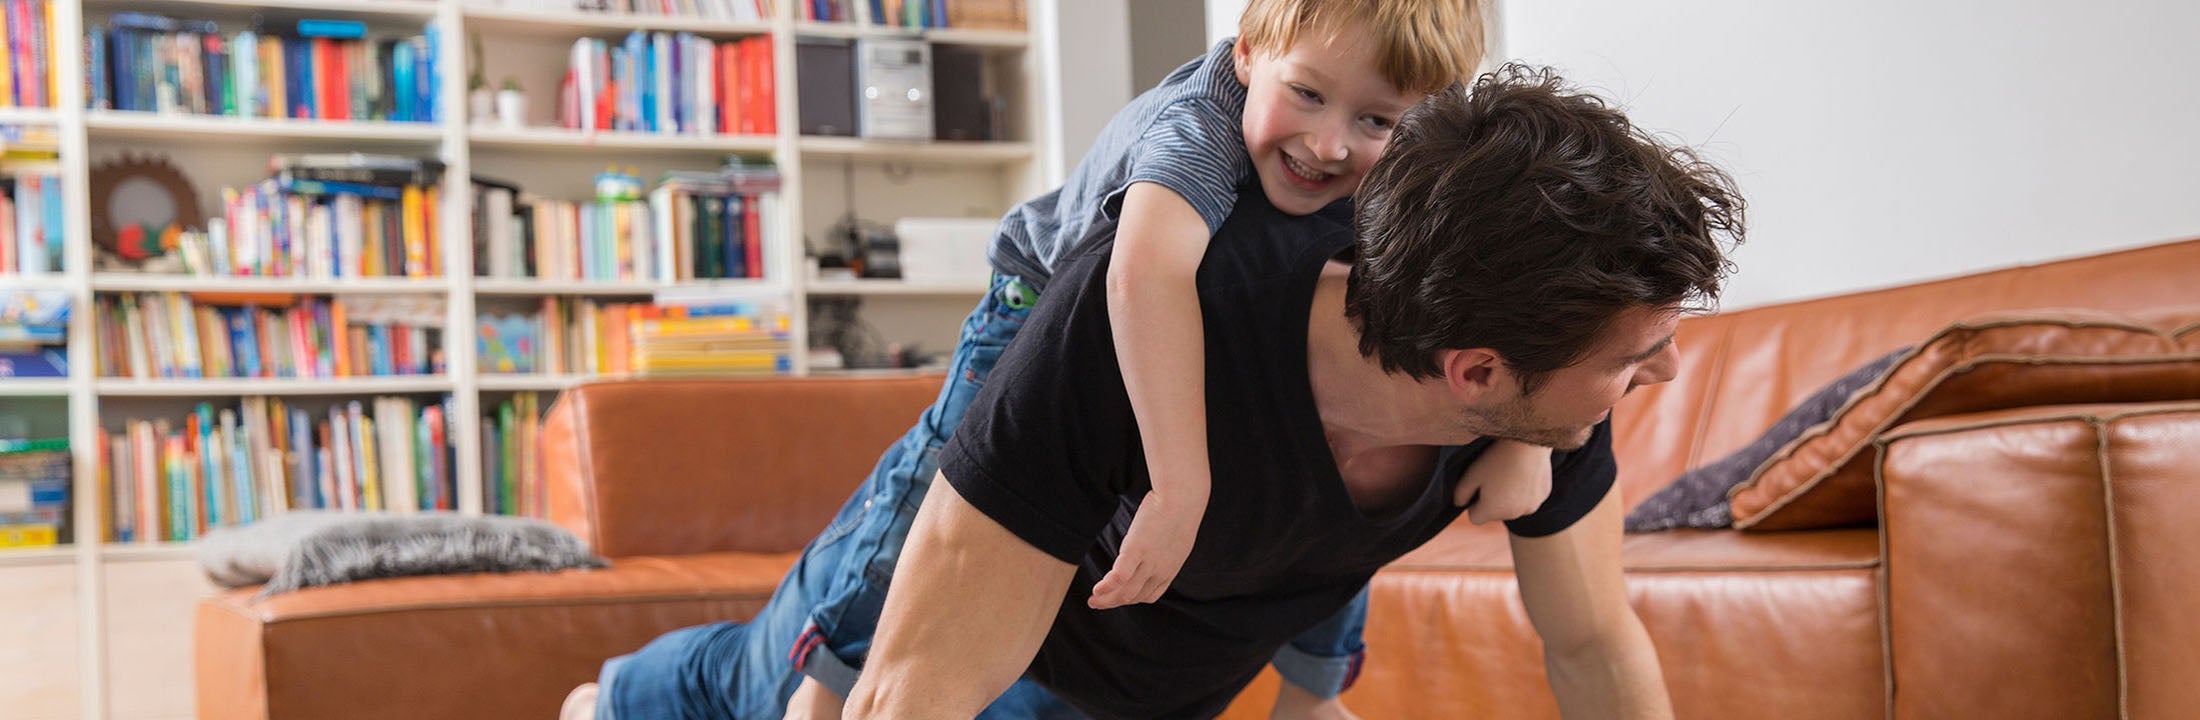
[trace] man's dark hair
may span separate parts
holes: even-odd
[[[1582,361],[1618,314],[1634,306],[1709,310],[1732,266],[1721,249],[1722,236],[1738,244],[1743,233],[1743,202],[1728,176],[1684,147],[1668,145],[1633,126],[1623,113],[1593,95],[1574,90],[1549,69],[1510,64],[1477,79],[1471,90],[1455,84],[1406,112],[1355,197],[1357,241],[1345,302],[1346,315],[1359,323],[1361,353],[1377,357],[1384,369],[1420,378],[1438,377],[1437,350],[1490,347],[1521,377],[1524,393],[1534,393],[1549,372]]]

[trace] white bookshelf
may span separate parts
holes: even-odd
[[[996,217],[1059,180],[1060,171],[1039,149],[1056,146],[1042,107],[1060,92],[1047,86],[1054,58],[1041,31],[1060,0],[1027,0],[1028,31],[903,29],[797,22],[794,2],[777,0],[778,16],[759,24],[683,17],[511,9],[467,0],[55,0],[57,108],[0,110],[0,124],[54,127],[60,133],[66,210],[64,272],[41,276],[0,276],[0,288],[66,289],[73,297],[68,380],[0,380],[0,405],[54,409],[75,453],[75,544],[57,549],[0,550],[0,603],[0,617],[37,617],[37,638],[0,637],[0,642],[74,637],[34,667],[0,666],[0,705],[38,717],[117,718],[188,717],[191,713],[189,611],[209,589],[194,565],[193,545],[172,543],[105,544],[94,441],[100,429],[125,417],[181,416],[173,409],[261,394],[321,403],[391,394],[451,396],[460,511],[480,513],[481,432],[474,418],[511,392],[557,393],[591,378],[572,374],[490,374],[475,368],[475,314],[556,296],[632,302],[663,290],[762,293],[789,300],[796,368],[806,367],[809,297],[859,297],[878,331],[943,352],[985,283],[819,282],[803,275],[805,239],[817,240],[848,210],[883,225],[906,216]],[[264,178],[268,153],[355,150],[435,156],[448,168],[437,216],[447,276],[426,278],[217,278],[94,271],[89,241],[89,167],[125,152],[166,155],[194,181],[202,213],[217,214],[219,190]],[[445,122],[413,123],[236,118],[85,109],[83,28],[124,10],[217,21],[226,35],[258,16],[274,24],[306,17],[366,21],[371,35],[414,33],[431,20],[441,27],[438,71]],[[781,169],[788,231],[768,245],[765,279],[660,283],[472,277],[470,192],[457,192],[475,175],[517,181],[530,193],[558,199],[585,199],[590,177],[608,164],[639,166],[646,183],[666,169],[709,170],[728,154],[770,159]],[[312,380],[95,378],[95,297],[138,292],[431,295],[446,302],[445,375]],[[717,39],[772,37],[777,133],[762,136],[587,132],[551,127],[553,100],[574,38],[616,39],[634,30],[686,32]],[[924,37],[932,42],[985,48],[993,89],[1007,96],[1009,141],[914,143],[800,136],[794,40],[803,37]],[[466,118],[471,34],[478,31],[490,52],[482,65],[492,88],[510,75],[528,90],[531,125],[514,130]],[[879,371],[820,371],[820,375],[873,375]]]

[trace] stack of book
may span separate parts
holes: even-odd
[[[0,106],[17,107],[54,107],[57,103],[60,81],[57,64],[52,60],[56,27],[53,3],[44,0],[0,0],[0,13],[5,15],[5,47],[0,49]]]
[[[278,294],[179,293],[172,292],[101,295],[97,300],[98,356],[96,366],[101,377],[154,378],[265,378],[320,379],[349,377],[440,374],[445,371],[441,327],[434,308],[390,312],[382,309],[391,302],[420,302],[439,307],[437,301],[397,297],[318,298]]]
[[[188,273],[196,275],[332,278],[377,277],[429,278],[443,275],[442,240],[438,221],[440,161],[414,157],[336,153],[273,156],[270,179],[244,189],[224,188],[222,216],[210,221],[206,234],[183,233],[178,250]]]
[[[631,362],[635,372],[648,375],[759,375],[782,374],[792,370],[788,318],[782,305],[774,300],[698,297],[690,299],[668,299],[661,294],[657,305],[647,306],[647,312],[636,317],[631,330]]]
[[[602,194],[590,201],[572,202],[528,195],[512,184],[476,178],[475,274],[488,277],[603,281],[678,282],[690,280],[767,277],[768,247],[779,247],[786,231],[778,170],[770,165],[748,165],[736,162],[718,171],[669,171],[646,199]]]
[[[116,435],[101,429],[101,483],[108,496],[109,538],[116,542],[190,541],[214,527],[247,523],[292,509],[356,510],[406,512],[456,509],[455,468],[449,425],[451,398],[425,403],[409,397],[383,397],[332,405],[323,415],[288,406],[281,398],[245,397],[234,410],[201,403],[181,421],[130,419]]]
[[[700,135],[723,134],[770,135],[776,132],[775,87],[771,36],[759,36],[723,41],[682,33],[634,31],[618,44],[595,38],[580,38],[571,48],[568,71],[561,83],[558,117],[561,127],[569,129]]]
[[[0,548],[52,546],[72,542],[70,493],[71,457],[66,440],[0,440]]]
[[[0,378],[61,378],[67,376],[66,333],[72,301],[69,291],[62,289],[0,289]]]
[[[85,33],[90,108],[264,118],[440,122],[444,114],[438,100],[438,26],[430,20],[420,35],[368,40],[364,22],[305,19],[275,27],[259,26],[225,35],[213,21],[176,19],[142,12],[117,12],[104,28],[92,25]]]
[[[541,431],[541,399],[538,393],[523,392],[502,403],[481,419],[483,509],[487,514],[541,517],[545,515],[545,501],[537,444]]]

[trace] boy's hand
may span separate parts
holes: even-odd
[[[1206,507],[1205,497],[1179,499],[1173,503],[1158,494],[1149,492],[1135,514],[1113,567],[1095,586],[1088,604],[1092,609],[1103,610],[1130,604],[1154,602],[1166,590],[1180,569],[1194,543]]]
[[[1551,449],[1510,440],[1498,440],[1468,467],[1455,489],[1454,504],[1468,507],[1469,521],[1476,525],[1519,518],[1533,512],[1542,506],[1549,496],[1552,478],[1549,462]]]

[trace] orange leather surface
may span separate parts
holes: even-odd
[[[632,651],[667,631],[709,622],[747,619],[760,609],[792,562],[793,555],[720,554],[616,559],[612,569],[543,573],[400,578],[302,590],[254,602],[250,588],[204,600],[198,611],[196,647],[199,718],[226,718],[554,718],[565,695],[581,683],[593,681],[604,659]]]
[[[797,551],[822,529],[887,448],[914,424],[920,412],[938,396],[940,375],[883,378],[710,381],[631,380],[587,383],[563,393],[545,426],[546,475],[553,521],[574,531],[603,556],[660,555],[734,550],[771,553]]]
[[[2200,442],[2200,403],[2028,407],[1905,425],[1886,440],[1883,470],[1888,566],[1888,601],[1898,718],[2183,717],[2200,705],[2200,691],[2191,680],[2200,663],[2200,623],[2191,612],[2193,592],[2200,587],[2200,533],[2192,522],[2200,508],[2193,459]]]
[[[1800,529],[1869,524],[1877,518],[1870,461],[1871,441],[1881,432],[1903,421],[2012,407],[2083,402],[2129,402],[2200,399],[2200,306],[2153,312],[2147,318],[2093,311],[2060,310],[1994,314],[1955,322],[1909,353],[1877,381],[1855,393],[1832,421],[1812,428],[1791,442],[1730,493],[1736,528],[1762,530]]]

